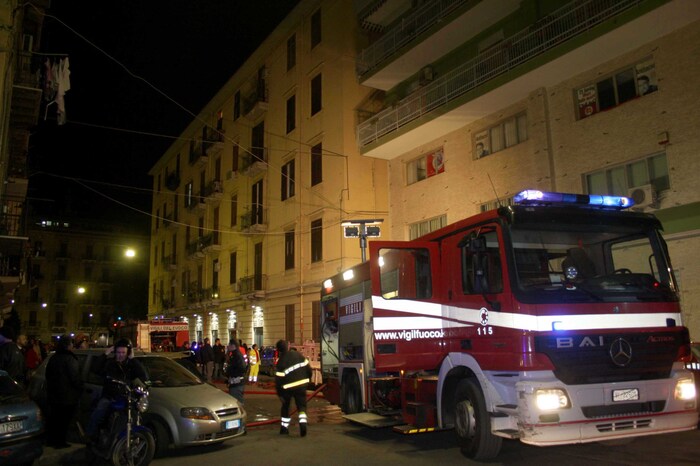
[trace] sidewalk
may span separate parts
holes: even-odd
[[[247,415],[246,424],[246,430],[250,432],[271,425],[276,429],[280,411],[280,401],[276,395],[273,378],[261,376],[258,385],[247,385],[244,396]],[[88,464],[88,457],[85,445],[79,439],[76,432],[69,432],[68,440],[71,444],[71,448],[59,449],[45,446],[42,457],[35,461],[34,466],[49,466],[68,465],[75,466]],[[224,382],[215,380],[214,385],[227,393],[227,388]],[[313,393],[309,391],[307,397]]]

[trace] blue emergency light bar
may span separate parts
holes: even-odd
[[[628,208],[634,205],[634,201],[630,198],[622,196],[592,195],[550,192],[535,190],[524,190],[516,195],[513,199],[514,203],[524,205],[538,206],[547,205],[566,205],[587,206],[592,208],[609,209],[621,209]]]

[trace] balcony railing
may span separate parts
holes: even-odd
[[[268,153],[268,149],[264,147],[250,147],[245,153],[240,156],[239,170],[243,171],[249,176],[254,176],[258,173],[267,169]]]
[[[251,211],[244,214],[240,217],[241,232],[262,232],[267,230],[267,217],[266,210],[261,206],[256,206]]]
[[[501,74],[612,18],[644,0],[590,0],[582,2],[577,0],[562,7],[529,28],[510,37],[469,61],[442,76],[401,101],[394,107],[386,109],[357,126],[358,145],[362,147],[372,143],[412,121],[435,110],[450,101],[468,92]]]
[[[189,163],[192,165],[198,162],[202,164],[207,162],[208,158],[205,149],[203,141],[198,141],[191,149],[189,155]]]
[[[242,278],[238,280],[239,288],[239,292],[242,294],[246,294],[255,293],[259,294],[264,293],[266,286],[267,276],[260,274],[248,276]]]
[[[26,220],[25,203],[23,199],[17,198],[10,198],[6,197],[2,200],[2,204],[0,207],[0,236],[23,237],[25,233]]]
[[[361,52],[357,64],[357,75],[361,77],[375,68],[384,60],[393,54],[420,34],[431,27],[458,7],[470,0],[432,0],[423,4],[401,20],[402,21],[390,30],[379,39]]]
[[[223,198],[223,183],[219,180],[213,180],[207,185],[204,191],[205,197],[209,200],[217,200]]]

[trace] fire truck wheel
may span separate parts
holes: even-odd
[[[362,411],[362,406],[360,385],[357,373],[353,371],[344,378],[342,385],[342,409],[345,414],[353,414]]]
[[[493,458],[498,455],[502,444],[502,438],[492,434],[489,415],[487,411],[482,391],[476,381],[472,379],[464,379],[459,382],[456,391],[455,418],[455,431],[463,454],[470,459],[479,460]]]

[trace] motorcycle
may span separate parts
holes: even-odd
[[[155,451],[155,440],[152,431],[143,425],[141,415],[148,407],[148,388],[138,383],[133,388],[126,383],[112,378],[111,382],[118,384],[122,387],[126,396],[112,403],[109,416],[99,431],[99,440],[92,444],[92,450],[94,454],[110,462],[115,466],[147,466],[153,458]]]

